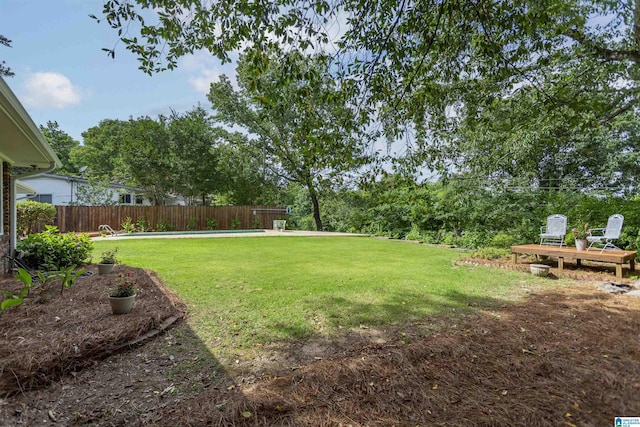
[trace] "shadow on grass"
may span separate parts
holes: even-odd
[[[502,306],[508,302],[502,299],[485,296],[471,296],[465,293],[454,290],[449,290],[441,294],[422,294],[415,292],[395,293],[379,303],[366,303],[356,300],[334,297],[329,298],[327,318],[336,324],[346,327],[384,325],[420,319],[426,316],[457,312],[461,313],[480,308],[493,308]]]

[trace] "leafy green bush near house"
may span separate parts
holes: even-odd
[[[93,247],[93,243],[86,233],[78,235],[71,233],[63,234],[58,231],[57,227],[51,226],[47,226],[44,232],[30,235],[17,243],[17,249],[24,252],[23,261],[30,268],[50,271],[59,270],[73,266],[78,266],[86,263],[91,254]]]
[[[56,214],[56,208],[51,204],[32,201],[24,201],[26,202],[21,202],[16,205],[17,215],[17,231],[22,235],[28,235],[34,233],[46,225],[52,225]]]

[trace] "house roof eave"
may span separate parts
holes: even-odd
[[[29,115],[5,81],[0,76],[0,157],[12,165],[20,167],[30,167],[35,171],[49,171],[62,166],[59,159]]]

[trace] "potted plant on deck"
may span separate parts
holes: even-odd
[[[586,250],[588,242],[586,237],[590,235],[588,224],[584,224],[580,227],[571,229],[574,235],[575,245],[578,250]]]
[[[112,251],[106,251],[101,254],[100,260],[98,264],[98,273],[101,275],[105,274],[109,274],[113,270],[114,266],[118,261],[116,257],[117,248]]]
[[[109,297],[110,302],[113,314],[125,314],[131,311],[137,295],[137,285],[135,280],[129,272],[125,274],[121,273],[116,277],[116,286],[112,288]]]

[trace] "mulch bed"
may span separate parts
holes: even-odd
[[[186,307],[176,295],[165,287],[152,272],[124,266],[116,266],[113,273],[108,275],[98,275],[96,266],[87,266],[86,271],[94,274],[78,278],[74,286],[65,289],[61,294],[60,280],[48,283],[46,287],[35,287],[22,305],[8,309],[0,318],[0,395],[4,396],[45,386],[64,375],[78,371],[130,346],[166,327],[172,322],[184,316]],[[112,315],[108,297],[109,289],[114,286],[118,273],[129,273],[138,285],[138,294],[134,308],[131,313],[124,315]],[[12,277],[6,277],[0,281],[0,290],[18,291],[23,285]]]

